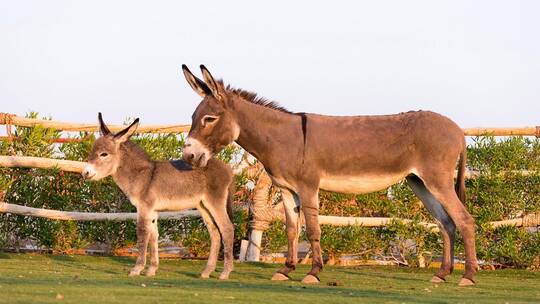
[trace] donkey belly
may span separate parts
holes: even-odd
[[[176,211],[195,208],[200,200],[201,199],[195,198],[181,198],[179,199],[166,199],[158,200],[155,205],[155,209],[158,211]]]
[[[323,176],[320,180],[320,188],[329,191],[354,194],[360,194],[369,193],[385,189],[390,186],[404,179],[409,173],[401,173],[397,174],[393,173],[391,174],[379,174],[355,176]]]

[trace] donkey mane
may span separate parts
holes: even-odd
[[[235,88],[227,84],[226,91],[235,95],[251,103],[282,112],[291,114],[293,113],[282,106],[277,102],[266,99],[265,97],[259,96],[256,93],[239,88]],[[222,85],[223,85],[222,79],[217,81]]]
[[[146,160],[151,161],[151,159],[148,153],[138,145],[137,144],[133,142],[128,140],[120,145],[121,149],[123,149],[131,153],[132,153],[132,155],[137,157],[137,158]]]

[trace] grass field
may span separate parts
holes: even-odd
[[[321,277],[323,282],[316,286],[304,286],[299,281],[308,268],[302,265],[292,276],[294,281],[284,282],[273,282],[269,279],[278,265],[255,263],[238,263],[229,281],[223,282],[214,279],[204,280],[198,278],[198,273],[203,267],[204,261],[162,260],[157,276],[153,278],[129,278],[127,274],[134,261],[130,258],[19,254],[0,253],[0,303],[101,303],[232,303],[326,303],[528,303],[540,302],[540,273],[521,270],[482,271],[478,276],[479,285],[466,288],[458,287],[459,272],[450,277],[448,283],[437,285],[429,283],[433,270],[386,267],[326,267]]]

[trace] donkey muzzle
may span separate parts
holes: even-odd
[[[211,154],[207,147],[197,140],[189,137],[186,141],[185,146],[183,152],[183,160],[195,167],[205,167],[208,161],[211,156]]]
[[[183,160],[185,161],[194,167],[205,167],[207,163],[208,159],[206,157],[205,153],[198,153],[188,152],[184,151],[183,156]]]
[[[89,164],[85,166],[85,167],[81,173],[83,177],[83,178],[88,179],[92,179],[96,174],[94,167],[91,165]]]

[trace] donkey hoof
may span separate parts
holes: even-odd
[[[303,278],[302,283],[307,284],[318,284],[320,281],[316,276],[308,274]]]
[[[210,274],[208,273],[203,273],[205,272],[201,273],[200,277],[203,279],[208,279],[210,278]]]
[[[229,278],[229,274],[221,273],[218,278],[220,280],[228,280]]]
[[[434,283],[442,283],[446,282],[445,280],[435,275],[435,276],[432,277],[431,282]]]
[[[130,270],[129,276],[132,277],[138,276],[140,275],[140,271],[136,271],[132,270],[131,272]]]
[[[281,273],[278,272],[274,274],[271,279],[273,281],[284,281],[289,280],[289,277]]]
[[[472,286],[475,285],[475,282],[467,278],[461,278],[461,279],[458,285],[464,287],[468,286]]]
[[[156,274],[156,270],[149,269],[146,273],[145,275],[148,277],[154,277]]]

